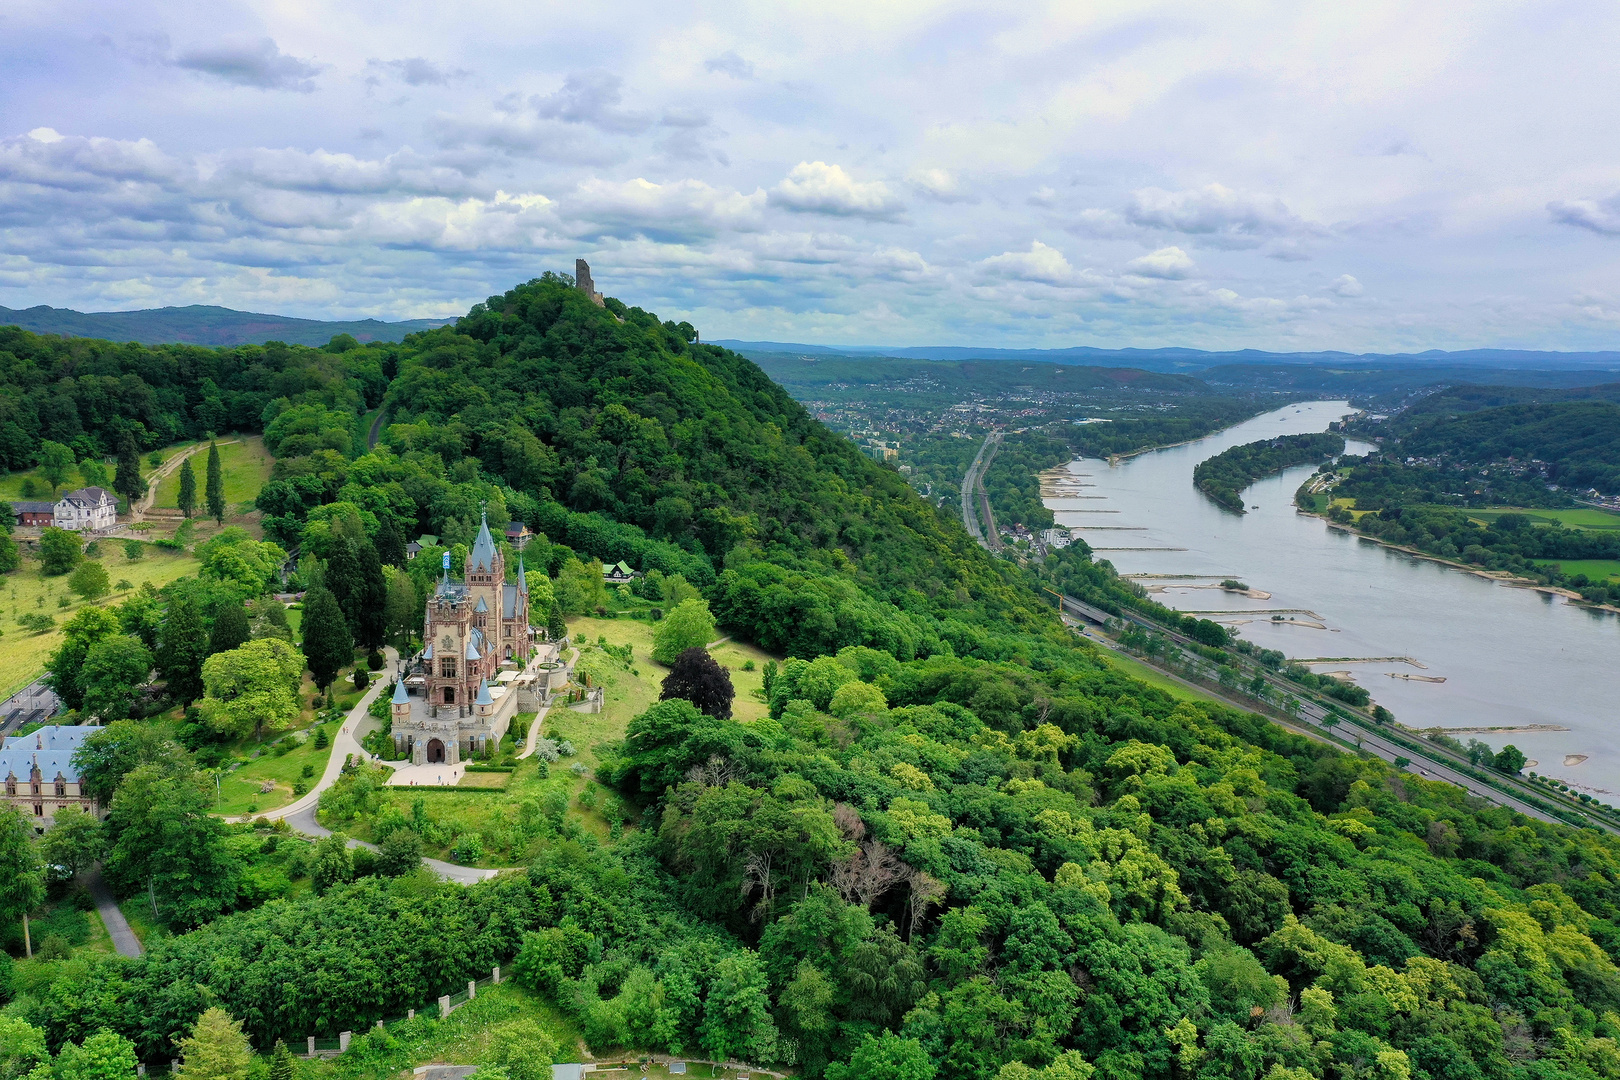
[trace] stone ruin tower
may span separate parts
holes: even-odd
[[[575,271],[576,287],[582,292],[595,304],[600,307],[605,306],[602,294],[595,290],[589,265],[584,259],[576,258]]]

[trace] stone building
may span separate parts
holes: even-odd
[[[392,732],[397,752],[417,764],[454,763],[480,753],[503,736],[513,710],[497,707],[496,695],[505,693],[501,670],[526,671],[535,650],[534,634],[529,623],[529,598],[521,554],[514,581],[507,582],[505,558],[496,545],[484,517],[460,581],[451,579],[448,552],[444,557],[443,574],[426,607],[423,650],[394,689]]]
[[[114,527],[117,517],[117,496],[101,487],[86,487],[66,494],[55,504],[53,525],[59,528],[80,531],[98,531]]]
[[[88,737],[99,729],[94,727],[47,726],[25,735],[15,735],[0,740],[0,783],[5,801],[17,807],[34,822],[36,830],[42,832],[52,823],[57,812],[65,807],[78,805],[99,817],[97,802],[82,793],[78,772],[72,761],[73,755]]]

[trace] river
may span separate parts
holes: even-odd
[[[1067,466],[1080,497],[1046,498],[1059,523],[1074,530],[1124,575],[1188,575],[1139,579],[1164,604],[1185,611],[1205,611],[1260,647],[1279,649],[1292,659],[1408,657],[1416,661],[1324,662],[1310,665],[1315,672],[1346,671],[1404,724],[1416,728],[1552,726],[1568,730],[1456,732],[1455,738],[1478,738],[1497,748],[1512,743],[1538,764],[1526,768],[1570,783],[1614,805],[1620,800],[1620,618],[1574,606],[1562,598],[1499,583],[1361,539],[1295,510],[1292,494],[1315,469],[1305,465],[1261,481],[1245,491],[1246,515],[1224,511],[1192,487],[1195,465],[1224,449],[1278,435],[1318,432],[1350,411],[1346,401],[1292,404],[1196,442],[1131,457],[1118,465],[1086,458]],[[1219,589],[1221,578],[1233,577],[1272,596],[1262,601]]]

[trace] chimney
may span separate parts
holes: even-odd
[[[575,269],[576,287],[595,303],[599,307],[605,306],[603,300],[602,294],[595,290],[589,265],[584,259],[576,259]]]

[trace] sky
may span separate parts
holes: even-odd
[[[1620,5],[1598,2],[1182,2],[938,3],[908,2],[551,3],[282,0],[6,0],[0,17],[0,306],[118,310],[199,303],[314,318],[442,318],[584,256],[601,291],[719,337],[835,344],[1315,349],[1620,348],[1620,98],[1613,78]]]

